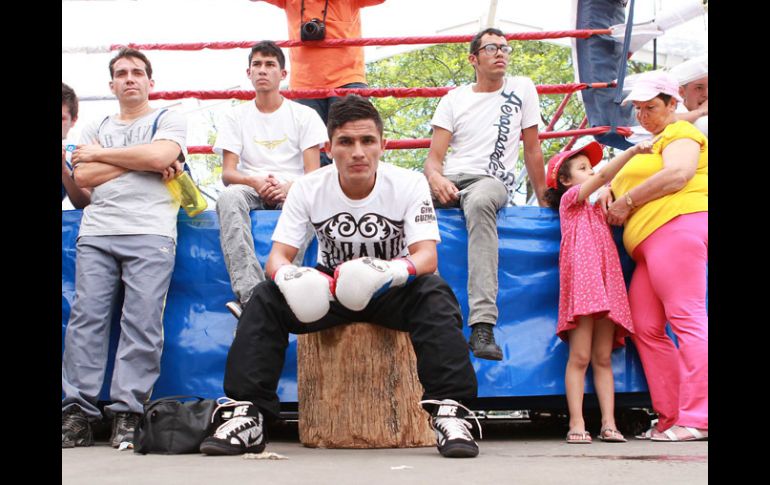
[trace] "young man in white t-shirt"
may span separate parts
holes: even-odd
[[[477,34],[471,42],[469,60],[476,72],[476,83],[458,87],[442,98],[432,119],[433,131],[430,150],[424,168],[437,207],[461,207],[465,216],[468,235],[468,294],[470,311],[467,324],[472,328],[470,347],[476,357],[493,360],[502,360],[502,351],[495,341],[492,329],[497,322],[498,262],[497,212],[511,202],[518,183],[516,169],[520,139],[524,146],[524,163],[538,201],[542,207],[545,182],[543,157],[538,136],[540,113],[538,97],[534,83],[525,76],[505,77],[511,49],[500,29],[489,28]]]
[[[227,187],[219,196],[216,207],[219,220],[221,245],[232,288],[237,300],[226,305],[238,319],[254,287],[265,279],[263,271],[256,257],[249,212],[256,209],[277,209],[282,205],[291,186],[297,178],[320,167],[320,146],[328,140],[325,127],[314,110],[286,99],[279,93],[279,83],[286,77],[285,58],[280,48],[270,41],[263,41],[252,46],[247,73],[256,93],[255,101],[241,104],[229,111],[220,124],[214,150],[223,156],[222,180]]]
[[[226,422],[201,444],[201,452],[212,455],[258,453],[266,447],[262,417],[275,418],[281,409],[276,391],[283,366],[289,333],[309,333],[361,320],[401,331],[409,331],[418,362],[417,374],[425,390],[422,405],[431,414],[440,453],[448,457],[475,457],[479,452],[465,419],[468,410],[457,401],[476,397],[477,381],[462,333],[462,318],[456,297],[446,282],[436,274],[439,233],[426,179],[418,173],[379,162],[384,146],[382,118],[372,104],[359,96],[348,96],[331,106],[328,125],[330,140],[325,146],[335,162],[297,181],[288,196],[272,238],[274,243],[265,269],[271,279],[257,285],[242,315],[227,360],[223,386],[234,418]],[[291,265],[303,240],[308,222],[314,227],[319,243],[317,269]]]

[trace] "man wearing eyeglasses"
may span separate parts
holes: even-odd
[[[546,187],[543,158],[538,136],[540,114],[538,94],[532,80],[523,76],[505,76],[511,50],[501,30],[489,28],[478,33],[471,41],[469,61],[476,71],[476,83],[455,88],[442,98],[431,121],[433,132],[430,149],[424,168],[436,207],[461,207],[465,216],[468,238],[468,297],[470,310],[467,324],[471,327],[470,347],[475,357],[502,361],[503,354],[494,337],[493,329],[498,317],[496,302],[498,290],[498,251],[497,212],[511,201],[518,182],[515,169],[521,140],[524,146],[524,163],[539,204],[545,206],[542,196]],[[453,150],[447,155],[449,146]]]

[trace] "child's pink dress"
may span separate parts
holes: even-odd
[[[563,341],[568,342],[568,331],[577,327],[577,316],[591,315],[595,318],[607,317],[617,324],[615,335],[614,349],[624,345],[624,338],[634,331],[625,284],[616,247],[609,227],[599,205],[591,205],[587,198],[582,202],[577,201],[580,185],[570,188],[562,197],[560,206],[561,240],[559,263],[560,275],[560,295],[557,334]]]

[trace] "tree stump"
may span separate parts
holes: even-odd
[[[298,385],[299,435],[301,443],[308,447],[333,448],[397,448],[435,446],[435,436],[428,421],[428,415],[419,403],[424,390],[417,377],[416,359],[408,333],[392,330],[372,324],[351,323],[322,331],[298,336]]]

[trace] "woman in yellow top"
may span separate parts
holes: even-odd
[[[676,120],[675,109],[680,99],[677,81],[668,73],[658,71],[642,74],[623,104],[633,102],[639,124],[655,136],[652,153],[635,155],[614,178],[611,187],[616,200],[608,207],[608,223],[616,225],[625,224],[623,242],[636,264],[629,291],[629,299],[635,332],[632,339],[638,350],[648,383],[654,409],[659,415],[658,424],[637,438],[658,441],[687,441],[708,438],[708,319],[705,300],[707,279],[708,245],[708,142],[706,137],[689,122]],[[667,320],[677,338],[679,349],[664,332]]]

